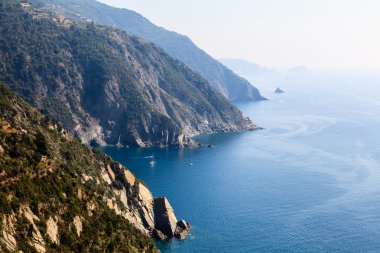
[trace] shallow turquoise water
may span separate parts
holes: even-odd
[[[319,74],[287,75],[247,77],[252,80],[258,80],[256,84],[270,100],[265,102],[245,104],[240,105],[241,110],[266,130],[253,132],[200,136],[196,138],[200,141],[214,146],[214,148],[186,149],[124,149],[108,147],[102,150],[128,167],[147,184],[156,196],[167,195],[178,217],[187,219],[193,226],[189,237],[183,241],[174,240],[157,244],[162,252],[380,252],[380,77],[365,75],[323,75]],[[278,86],[285,90],[286,94],[276,95],[271,92]],[[156,166],[152,168],[147,157],[154,154],[156,158]]]

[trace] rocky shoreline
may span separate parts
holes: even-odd
[[[191,225],[184,220],[177,221],[174,211],[166,197],[159,198],[154,198],[155,228],[151,235],[156,239],[161,240],[165,240],[172,237],[175,237],[181,240],[185,239],[191,227]]]

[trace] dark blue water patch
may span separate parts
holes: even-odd
[[[282,228],[286,226],[293,215],[341,195],[343,190],[335,188],[333,179],[321,173],[305,172],[298,168],[290,167],[275,161],[260,160],[255,158],[249,159],[240,159],[244,152],[230,149],[230,145],[225,146],[225,139],[235,138],[235,141],[227,142],[237,148],[241,134],[207,136],[208,143],[216,146],[211,149],[202,148],[198,149],[127,149],[107,148],[103,150],[128,167],[140,178],[146,182],[155,195],[167,195],[179,218],[184,218],[192,222],[193,228],[188,239],[181,241],[174,240],[157,244],[163,252],[221,252],[227,247],[233,252],[251,252],[255,250],[270,249],[272,240],[280,241]],[[150,167],[146,158],[153,154],[156,158],[156,164],[154,168]]]

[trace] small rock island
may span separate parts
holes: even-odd
[[[285,93],[285,91],[278,87],[274,92],[275,93],[280,94]]]
[[[160,240],[164,240],[171,237],[176,237],[181,240],[185,239],[191,227],[189,223],[184,220],[177,221],[177,219],[174,213],[173,209],[165,196],[160,198],[155,198],[154,201],[155,228],[152,233],[152,236],[156,239]]]

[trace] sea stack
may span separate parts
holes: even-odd
[[[191,227],[189,223],[183,220],[178,221],[171,206],[169,202],[164,196],[160,198],[154,198],[154,208],[155,228],[152,235],[157,239],[162,240],[173,237],[174,236],[181,240],[185,239]]]

